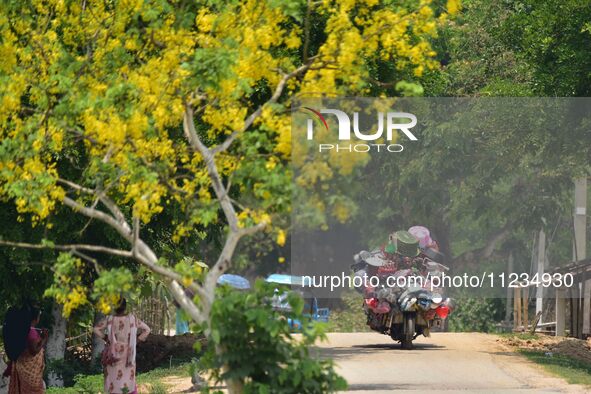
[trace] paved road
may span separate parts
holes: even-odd
[[[333,358],[337,364],[340,372],[349,382],[349,393],[360,394],[373,394],[393,392],[404,393],[441,392],[520,393],[590,392],[580,386],[568,385],[564,380],[548,376],[541,368],[497,343],[494,336],[474,333],[433,333],[431,338],[418,338],[414,350],[403,350],[388,337],[375,333],[334,333],[328,335],[330,342],[319,345],[319,351],[322,356]]]

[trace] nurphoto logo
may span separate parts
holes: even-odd
[[[382,138],[385,130],[386,132],[385,138],[388,143],[364,143],[344,144],[338,143],[334,144],[322,143],[318,145],[319,152],[323,152],[334,151],[338,152],[342,151],[363,153],[372,150],[379,152],[384,151],[395,153],[402,152],[404,148],[401,144],[395,143],[391,143],[395,137],[394,131],[400,131],[411,141],[418,141],[417,137],[409,130],[417,125],[417,118],[414,114],[403,112],[387,112],[385,115],[382,111],[377,113],[377,130],[365,131],[361,131],[359,116],[359,112],[353,112],[353,122],[348,114],[342,110],[325,108],[318,110],[308,107],[303,107],[303,109],[311,113],[320,121],[327,131],[330,131],[329,125],[326,119],[323,115],[334,115],[338,124],[338,141],[351,141],[352,137],[351,129],[355,138],[362,141],[376,141]],[[307,122],[307,140],[314,141],[314,119],[308,117]]]

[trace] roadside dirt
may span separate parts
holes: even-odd
[[[524,338],[514,337],[497,339],[498,342],[513,348],[532,350],[542,351],[546,353],[557,354],[569,356],[584,362],[591,363],[591,340],[583,340],[572,338],[568,338],[548,336],[540,336],[537,338]]]
[[[150,335],[145,342],[138,342],[137,355],[137,366],[138,372],[148,371],[164,364],[165,365],[173,358],[174,360],[185,359],[190,359],[195,356],[194,344],[198,341],[203,341],[203,338],[192,334],[186,334],[177,336],[154,335]]]

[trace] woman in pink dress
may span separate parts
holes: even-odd
[[[105,379],[104,387],[105,393],[112,394],[137,394],[136,375],[136,349],[137,339],[144,342],[151,330],[145,323],[138,319],[132,314],[126,313],[126,300],[122,299],[113,316],[109,316],[98,324],[94,329],[95,334],[106,341],[105,350],[108,355],[102,357]],[[138,336],[139,330],[142,333]]]

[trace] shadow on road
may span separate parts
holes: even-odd
[[[390,344],[375,344],[355,345],[351,347],[357,349],[361,348],[368,349],[387,349],[400,350],[402,351],[400,343],[392,343]],[[417,350],[440,349],[444,349],[446,346],[442,346],[428,343],[413,343],[413,350]],[[408,352],[406,349],[404,352]]]
[[[398,390],[413,390],[417,387],[412,385],[398,384],[377,384],[350,384],[347,388],[347,392],[364,391],[384,391],[389,390],[387,391]]]
[[[487,351],[483,350],[478,352],[488,354],[494,356],[503,356],[521,359],[522,359],[526,358],[524,356],[517,352],[509,351]]]
[[[418,351],[426,351],[441,350],[446,348],[445,346],[435,345],[436,344],[417,343],[412,350],[402,350],[399,343],[392,343],[390,344],[372,344],[354,345],[350,347],[316,348],[316,351],[323,357],[329,358],[337,360],[340,358],[348,358],[351,356],[357,356],[367,354],[375,354],[376,352],[381,350],[390,351],[403,354],[412,354]]]

